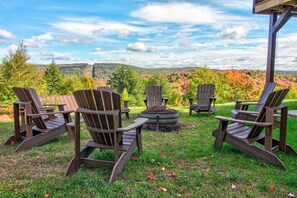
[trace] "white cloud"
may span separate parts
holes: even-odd
[[[17,37],[10,32],[4,29],[0,29],[0,38],[12,40],[16,39]]]
[[[46,34],[42,34],[38,36],[32,36],[31,38],[27,39],[26,38],[23,42],[24,46],[29,47],[39,47],[47,41],[53,40],[55,38],[49,33],[44,33]]]
[[[76,37],[70,36],[71,37],[67,36],[57,36],[54,38],[62,43],[77,43],[81,42],[81,38],[80,37]]]
[[[136,43],[132,43],[128,44],[127,48],[125,49],[129,51],[144,52],[150,52],[154,51],[154,48],[152,47],[145,46],[145,44],[140,42],[134,42]]]
[[[62,21],[53,23],[51,25],[56,28],[67,32],[86,36],[93,37],[96,35],[112,35],[116,34],[120,37],[125,37],[134,32],[139,33],[143,32],[144,30],[145,29],[135,26],[129,25],[122,23],[113,21],[101,20],[93,18],[67,18]]]
[[[238,40],[244,38],[246,35],[248,31],[248,29],[243,26],[239,26],[237,27],[230,27],[226,28],[220,33],[218,35],[223,38],[228,39]]]
[[[225,14],[224,12],[213,7],[202,5],[184,2],[171,2],[167,3],[152,3],[145,6],[131,13],[131,16],[139,18],[147,21],[154,22],[176,23],[183,24],[213,24],[221,22],[225,23],[226,22],[234,21],[243,19],[240,16],[236,17],[229,15]]]
[[[49,61],[54,60],[64,61],[68,61],[72,60],[70,56],[72,54],[69,52],[41,52],[40,54],[39,52],[40,59],[43,60]]]
[[[233,0],[230,0],[226,1],[217,1],[217,3],[220,7],[221,6],[234,10],[241,10],[250,11],[250,12],[252,11],[252,7],[253,3],[252,1]]]
[[[92,51],[95,52],[99,52],[103,50],[99,47],[96,48]]]
[[[179,48],[186,48],[191,47],[191,43],[189,39],[187,38],[189,37],[182,37],[179,41]]]
[[[122,37],[127,37],[129,35],[130,31],[129,30],[125,28],[126,29],[122,29],[118,30],[119,37],[124,38]]]

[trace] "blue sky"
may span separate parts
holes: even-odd
[[[15,50],[18,43],[22,41],[27,47],[31,63],[48,64],[53,60],[57,63],[98,63],[103,62],[131,64],[136,66],[153,68],[158,67],[169,67],[206,66],[217,69],[266,69],[266,63],[268,26],[269,16],[252,14],[252,0],[231,0],[227,1],[219,0],[174,1],[118,0],[52,0],[48,1],[36,0],[0,0],[0,57],[7,55],[9,50]],[[297,56],[297,42],[296,19],[292,18],[285,26],[278,35],[276,69],[296,70]]]

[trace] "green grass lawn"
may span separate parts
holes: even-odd
[[[238,151],[229,145],[224,144],[222,150],[218,152],[213,149],[214,139],[211,134],[213,130],[217,128],[219,123],[212,114],[208,117],[207,113],[193,114],[190,118],[187,107],[175,108],[180,110],[180,119],[181,129],[177,132],[166,133],[143,131],[143,153],[139,155],[136,151],[122,173],[111,186],[108,182],[111,170],[106,168],[95,168],[81,167],[76,174],[66,177],[64,173],[70,160],[74,154],[74,146],[69,140],[67,134],[44,145],[22,152],[15,152],[17,145],[3,146],[4,141],[13,133],[13,122],[0,122],[0,197],[42,197],[47,194],[51,197],[286,197],[290,192],[297,193],[297,157],[278,152],[277,155],[287,167],[285,171],[257,160]],[[297,150],[297,119],[289,118],[288,125],[287,143]],[[217,105],[218,111],[216,115],[228,115],[233,106],[232,104]],[[91,155],[95,158],[112,158],[112,151],[97,151]],[[132,110],[130,121],[123,117],[125,126],[131,123],[142,109],[136,108]],[[291,108],[297,109],[297,101],[287,101],[286,104]],[[85,130],[82,134],[83,143],[87,141],[89,136]],[[155,178],[151,180],[147,178],[148,174],[154,174]],[[177,177],[168,177],[167,173],[174,173]],[[132,160],[138,155],[139,160]],[[162,188],[166,188],[167,192],[163,192]],[[236,187],[232,189],[232,183]],[[273,184],[274,190],[270,189]]]

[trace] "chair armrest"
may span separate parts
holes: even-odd
[[[234,102],[238,103],[237,102],[239,103],[246,102],[257,102],[259,101],[247,100],[236,100]]]
[[[119,114],[120,111],[119,110],[103,111],[90,110],[82,108],[78,108],[76,111],[76,112],[81,113],[89,114],[102,115],[115,115]]]
[[[35,114],[27,114],[27,116],[32,117],[34,118],[39,117],[43,115],[48,115],[63,114],[69,114],[75,111],[69,110],[68,111],[64,111],[54,112],[43,113]]]
[[[43,106],[49,106],[58,107],[59,111],[64,111],[64,106],[67,104],[43,104]]]
[[[46,107],[47,106],[65,106],[67,104],[45,104],[41,105]]]
[[[31,104],[32,102],[31,101],[25,102],[23,102],[18,100],[13,103],[15,104],[23,104],[21,105]]]
[[[265,103],[249,102],[243,102],[245,103],[241,103],[241,105],[264,105]]]
[[[273,123],[259,122],[249,121],[245,120],[241,120],[227,117],[221,116],[215,116],[215,118],[221,121],[234,122],[234,123],[247,124],[252,124],[258,126],[266,127],[268,126],[272,126]]]
[[[148,121],[148,119],[146,118],[139,118],[135,120],[134,119],[134,123],[126,127],[122,128],[117,128],[117,130],[115,131],[122,132],[127,131],[140,127]]]
[[[254,114],[258,115],[259,113],[260,112],[252,111],[239,110],[236,112],[243,114]]]

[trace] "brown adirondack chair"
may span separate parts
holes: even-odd
[[[143,125],[147,120],[146,118],[139,118],[133,121],[135,123],[122,129],[122,125],[120,113],[120,95],[110,91],[90,90],[80,90],[73,93],[79,107],[75,114],[75,157],[70,162],[66,171],[66,175],[76,172],[82,163],[87,165],[109,167],[113,169],[109,180],[110,184],[114,182],[116,178],[122,171],[125,165],[130,159],[135,148],[138,147],[138,151],[141,152],[142,148],[141,139],[141,129]],[[114,150],[114,161],[98,160],[88,158],[89,156],[96,148],[103,149],[109,149]],[[86,145],[86,147],[80,151],[80,118],[81,114],[84,119],[88,130],[92,138]],[[122,151],[121,155],[118,153]]]
[[[130,119],[129,118],[129,114],[130,110],[128,106],[128,104],[129,100],[123,100],[124,105],[125,106],[121,108],[121,113],[126,115],[126,118]],[[109,91],[114,92],[114,91],[111,87],[105,86],[101,86],[96,89],[98,90],[105,91]]]
[[[285,152],[289,154],[297,155],[296,151],[293,150],[293,148],[286,144],[286,137],[287,115],[288,111],[287,107],[281,104],[282,101],[288,93],[289,89],[284,89],[270,93],[264,102],[264,104],[258,114],[257,118],[253,121],[243,120],[219,116],[216,116],[216,119],[220,120],[219,128],[213,131],[213,135],[216,139],[214,145],[215,149],[220,150],[222,146],[223,142],[225,142],[233,146],[237,149],[247,154],[260,160],[279,167],[283,169],[287,169],[286,168],[282,161],[273,153],[279,150]],[[273,122],[274,117],[273,115],[275,110],[281,109],[280,139],[278,140],[272,138]],[[264,149],[252,144],[252,143],[257,142],[264,145]],[[234,124],[227,124],[230,122],[234,122]],[[265,134],[261,132],[265,129]]]
[[[22,143],[17,147],[16,151],[25,150],[45,143],[61,135],[65,132],[67,132],[66,123],[71,122],[70,113],[74,111],[65,111],[53,112],[53,108],[45,108],[41,107],[40,100],[36,98],[37,94],[34,89],[28,88],[14,87],[13,90],[17,96],[19,100],[13,104],[14,110],[14,130],[15,134],[8,139],[5,143],[6,145],[11,143],[13,141],[19,141]],[[61,114],[64,116],[56,117],[57,114]]]
[[[197,86],[197,104],[195,104],[193,103],[194,97],[187,98],[189,99],[190,107],[190,109],[189,114],[192,115],[192,110],[196,111],[197,113],[202,112],[207,112],[210,114],[211,112],[216,113],[215,104],[217,98],[214,94],[215,90],[215,85],[213,84],[202,84]],[[210,105],[214,104],[213,105],[213,106]]]
[[[164,101],[164,103],[165,107],[168,101],[168,98],[166,98],[162,97],[162,86],[147,86],[146,89],[146,98],[142,100],[144,101],[147,108],[154,106],[158,106],[163,104]]]
[[[236,100],[235,109],[231,110],[230,114],[232,118],[240,119],[240,115],[243,115],[239,113],[242,111],[248,111],[249,106],[255,106],[255,107],[252,112],[251,111],[249,115],[247,112],[244,112],[245,119],[251,120],[255,120],[255,119],[257,116],[258,115],[253,113],[255,112],[259,112],[262,108],[269,94],[272,93],[277,83],[273,82],[269,82],[271,83],[266,84],[264,88],[258,101]]]

